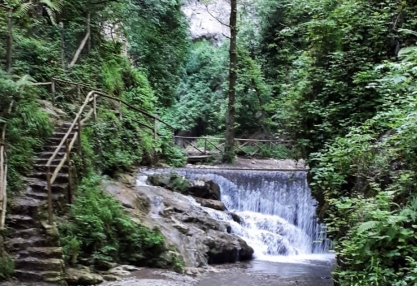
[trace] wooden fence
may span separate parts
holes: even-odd
[[[224,144],[225,140],[224,138],[210,137],[196,137],[174,136],[175,144],[184,149],[187,154],[191,157],[199,157],[204,158],[216,155],[221,155],[224,151]],[[237,154],[250,157],[256,156],[265,157],[269,156],[279,145],[287,145],[289,141],[278,139],[249,139],[235,138],[235,150]]]

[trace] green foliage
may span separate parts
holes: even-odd
[[[409,40],[397,34],[396,28],[412,25],[415,13],[412,5],[406,6],[393,2],[382,2],[355,0],[340,2],[321,0],[307,2],[301,0],[278,2],[267,7],[269,12],[262,23],[260,56],[265,62],[264,69],[267,81],[273,85],[273,96],[275,100],[268,105],[268,110],[276,110],[274,117],[285,135],[300,143],[300,147],[308,153],[322,148],[327,141],[346,134],[351,126],[356,126],[375,115],[383,100],[382,95],[367,87],[374,77],[373,65],[395,57],[397,48]],[[393,18],[397,20],[392,28]]]
[[[346,137],[338,137],[333,143],[329,143],[323,151],[313,154],[312,159],[315,166],[312,170],[313,188],[316,194],[324,197],[323,216],[326,217],[329,233],[335,240],[339,266],[335,274],[337,279],[341,285],[414,285],[417,279],[414,255],[417,236],[415,236],[417,201],[414,188],[417,184],[417,156],[415,145],[417,130],[415,107],[417,103],[416,93],[417,87],[413,80],[417,63],[417,49],[409,48],[400,52],[401,61],[395,63],[387,62],[376,67],[374,73],[374,81],[368,84],[368,88],[372,89],[384,98],[381,111],[358,127],[351,128]]]
[[[160,0],[145,0],[140,2],[140,5],[123,5],[122,11],[125,22],[124,27],[129,44],[129,49],[133,62],[138,66],[147,71],[148,78],[161,106],[168,107],[173,103],[176,95],[176,89],[183,71],[183,61],[186,55],[188,42],[187,35],[187,24],[185,16],[181,10],[181,1],[177,0],[170,1]]]
[[[0,87],[3,91],[0,95],[0,100],[2,104],[0,107],[0,117],[7,123],[6,136],[6,150],[9,170],[8,175],[8,189],[14,192],[19,190],[22,186],[21,175],[27,174],[32,166],[32,161],[36,150],[42,146],[45,138],[51,134],[52,129],[46,112],[42,111],[36,97],[33,93],[33,89],[26,87],[30,80],[27,76],[21,78],[17,81],[12,80],[9,76],[0,70]]]
[[[0,233],[0,281],[7,280],[11,278],[14,271],[14,262],[11,256],[5,251],[4,246],[4,242],[3,233]]]
[[[193,44],[187,58],[185,74],[178,88],[179,99],[172,107],[172,108],[164,113],[165,118],[176,128],[180,130],[189,130],[196,126],[212,134],[221,131],[224,127],[226,103],[222,84],[225,82],[227,69],[227,47],[224,45],[218,48],[212,46],[208,41],[203,40]]]
[[[69,261],[75,257],[82,258],[92,258],[96,261],[102,260],[111,261],[122,263],[129,263],[139,266],[153,266],[157,265],[158,257],[165,251],[163,235],[157,230],[150,230],[143,226],[132,221],[130,217],[125,213],[120,203],[109,196],[104,194],[100,187],[100,178],[96,176],[91,176],[93,177],[85,178],[77,191],[75,204],[71,205],[70,216],[70,220],[61,221],[59,225],[61,236],[61,241],[67,261]]]
[[[14,271],[14,263],[11,257],[5,252],[1,252],[0,255],[0,281],[5,280],[7,280],[11,278]]]

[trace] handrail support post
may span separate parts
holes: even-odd
[[[68,175],[68,203],[71,204],[72,204],[73,192],[73,184],[71,170],[71,161],[69,145],[69,141],[67,138],[66,143],[66,155],[67,159]]]
[[[46,173],[47,178],[47,182],[48,200],[48,221],[51,226],[53,224],[52,207],[52,192],[51,179],[50,166],[47,166],[47,175]]]

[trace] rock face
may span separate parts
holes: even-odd
[[[230,36],[230,29],[221,23],[228,24],[230,12],[230,4],[225,0],[219,0],[211,1],[205,4],[198,0],[188,0],[182,9],[187,18],[190,25],[190,36],[192,40],[196,40],[204,38],[216,43]]]
[[[142,200],[146,199],[149,203],[149,208],[140,218],[141,222],[149,227],[158,227],[169,243],[176,247],[182,256],[185,267],[202,267],[208,264],[214,264],[234,262],[240,260],[247,260],[252,258],[253,250],[244,240],[235,235],[231,234],[231,226],[226,222],[218,221],[211,217],[207,209],[198,204],[195,200],[179,193],[170,191],[160,187],[148,186],[140,186],[129,188],[119,184],[108,182],[105,187],[107,191],[111,193],[117,198],[125,202],[128,197],[132,201],[129,205],[136,206],[138,200]],[[134,209],[127,209],[129,212],[138,214],[140,211],[136,208]]]

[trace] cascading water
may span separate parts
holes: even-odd
[[[316,201],[312,197],[306,178],[306,172],[300,171],[263,171],[241,170],[203,169],[176,169],[175,172],[190,179],[207,179],[215,181],[221,187],[221,199],[228,209],[243,218],[243,223],[239,224],[232,220],[228,213],[206,209],[214,219],[227,221],[231,224],[232,232],[246,240],[255,250],[255,256],[259,259],[267,259],[272,257],[317,254],[322,254],[326,252],[328,244],[323,226],[319,224],[315,216]]]

